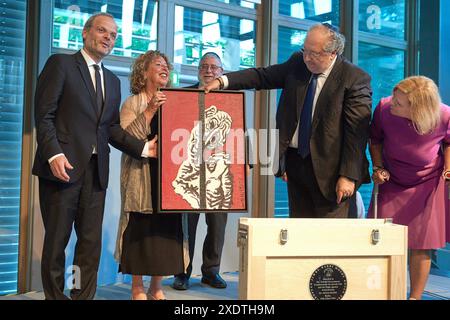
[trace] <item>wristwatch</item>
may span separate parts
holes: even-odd
[[[381,166],[374,166],[372,167],[373,171],[374,172],[378,170],[384,170],[385,168]]]

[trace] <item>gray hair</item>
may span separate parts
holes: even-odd
[[[108,17],[114,20],[115,23],[115,21],[113,15],[110,14],[105,12],[98,12],[100,13],[96,13],[90,16],[88,20],[86,22],[83,28],[83,30],[85,30],[87,31],[91,29],[94,21],[97,17],[102,16]]]
[[[205,59],[209,57],[214,58],[220,62],[221,67],[222,67],[222,63],[221,59],[218,54],[217,54],[214,52],[208,52],[204,54],[201,58],[199,62],[199,66],[201,65],[204,60]]]
[[[345,36],[339,32],[337,28],[327,23],[320,23],[314,25],[309,29],[308,33],[316,29],[320,29],[323,33],[328,34],[329,40],[325,46],[324,51],[330,53],[335,52],[340,55],[343,53],[345,45]]]

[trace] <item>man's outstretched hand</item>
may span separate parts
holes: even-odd
[[[206,92],[204,93],[208,93],[213,90],[216,90],[220,89],[220,81],[218,79],[214,79],[212,82],[202,87],[199,88],[202,89]]]
[[[151,158],[157,158],[158,154],[158,148],[157,141],[158,137],[156,134],[155,137],[151,140],[149,141],[148,146],[148,156]]]

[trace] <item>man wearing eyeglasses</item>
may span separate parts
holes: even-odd
[[[226,288],[227,284],[219,274],[221,256],[224,243],[225,230],[227,221],[227,213],[205,213],[205,218],[207,226],[207,233],[204,241],[202,254],[203,262],[201,267],[202,275],[201,282],[209,285],[214,288]],[[199,82],[189,88],[196,88],[207,85],[223,74],[222,63],[220,57],[215,52],[208,52],[201,58],[198,69],[198,78]],[[173,288],[179,290],[185,290],[189,288],[189,281],[192,271],[192,262],[194,255],[196,233],[199,217],[199,213],[188,213],[188,220],[189,252],[190,262],[186,272],[175,276],[173,284]]]
[[[349,198],[353,199],[358,188],[363,183],[370,182],[367,159],[365,153],[371,115],[372,93],[370,84],[371,78],[366,72],[346,60],[342,55],[346,38],[335,28],[328,24],[316,24],[309,29],[303,49],[295,53],[284,63],[261,68],[256,68],[230,73],[222,76],[205,86],[205,92],[219,88],[240,89],[282,89],[276,116],[276,124],[279,131],[279,151],[280,161],[276,175],[287,181],[290,217],[313,218],[348,218],[349,206]]]

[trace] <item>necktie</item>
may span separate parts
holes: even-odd
[[[100,67],[96,64],[94,64],[95,74],[96,90],[96,94],[97,110],[100,117],[102,111],[103,105],[103,94],[102,89],[100,71],[99,73]]]
[[[298,144],[298,152],[301,156],[303,158],[307,157],[310,153],[310,145],[311,125],[312,111],[315,94],[316,91],[318,74],[312,74],[305,98],[303,107],[301,113],[299,129]]]

